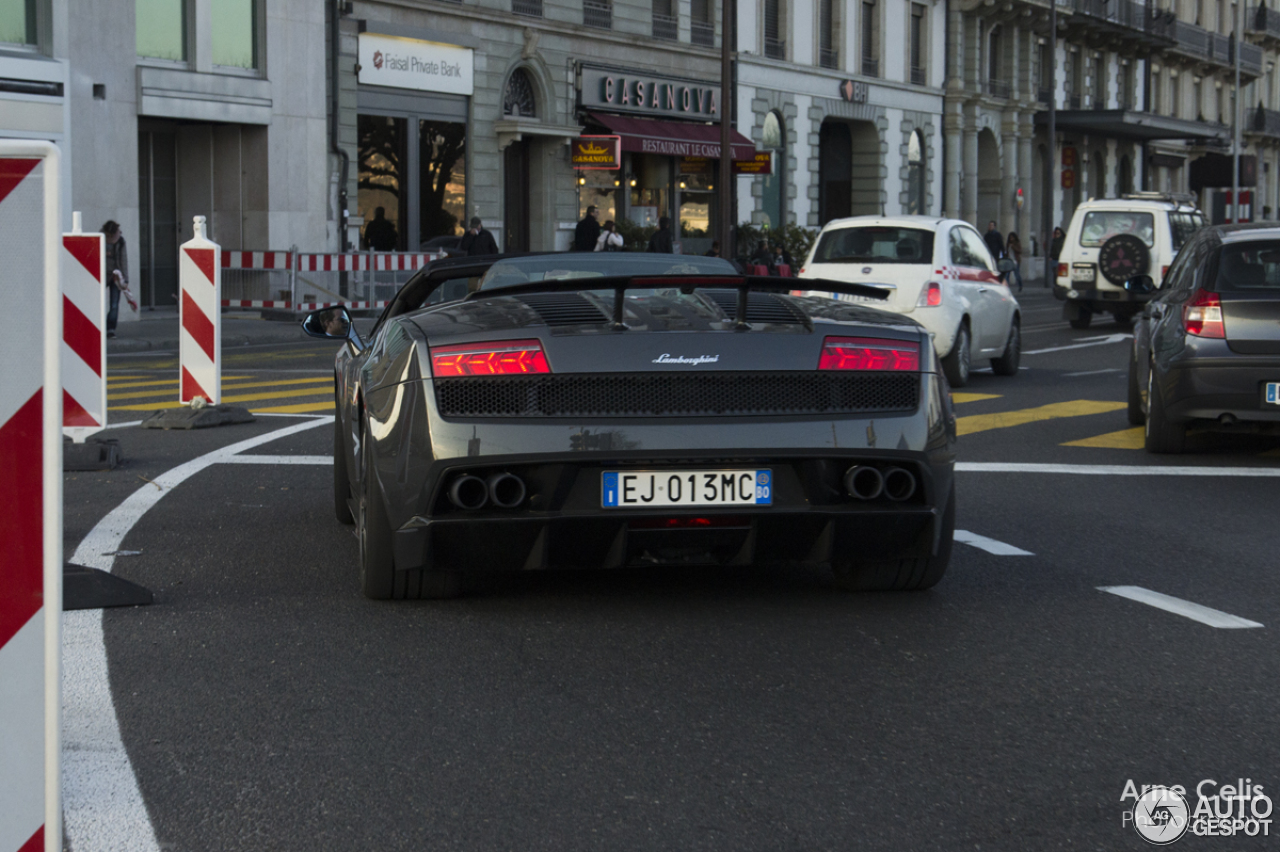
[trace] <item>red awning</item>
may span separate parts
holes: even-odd
[[[663,155],[720,159],[720,126],[714,125],[654,120],[602,113],[591,113],[591,117],[621,137],[622,151]],[[733,160],[753,160],[756,152],[754,143],[738,132],[731,130]]]

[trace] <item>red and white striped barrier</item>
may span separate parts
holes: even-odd
[[[203,397],[209,404],[217,405],[220,401],[221,357],[221,266],[219,261],[220,247],[205,237],[205,216],[194,216],[194,237],[181,246],[179,263],[180,315],[179,359],[180,363],[180,402],[185,404],[197,397]]]
[[[229,300],[225,299],[221,301],[221,307],[244,308],[266,308],[289,309],[292,303],[287,300]]]
[[[221,267],[225,269],[277,270],[286,270],[291,268],[293,253],[289,251],[223,251],[221,257]]]
[[[38,141],[0,140],[0,238],[4,245],[0,279],[6,313],[14,319],[0,336],[0,506],[0,539],[5,553],[0,558],[0,852],[54,852],[62,849],[60,738],[60,693],[62,536],[61,449],[62,401],[59,366],[62,331],[62,308],[60,291],[59,152],[55,145]]]
[[[419,269],[443,255],[430,253],[414,254],[393,253],[383,254],[351,253],[353,254],[299,254],[298,259],[298,271],[409,271]]]
[[[340,306],[344,306],[350,309],[367,309],[382,308],[389,304],[389,300],[382,301],[341,301],[317,303],[299,303],[295,308],[300,312],[308,312],[321,309]]]
[[[101,233],[87,234],[81,233],[81,219],[78,211],[73,214],[73,231],[62,235],[62,300],[63,318],[62,347],[63,433],[79,443],[105,427],[107,419],[106,357],[105,319],[106,313],[105,260],[105,236]]]

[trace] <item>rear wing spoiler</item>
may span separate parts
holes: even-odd
[[[749,292],[789,293],[791,288],[778,285],[784,280],[776,277],[737,275],[680,275],[612,276],[545,280],[475,291],[464,298],[471,301],[494,296],[516,296],[535,293],[613,290],[615,294],[611,327],[617,330],[626,328],[623,319],[626,291],[633,289],[677,289],[688,296],[698,289],[732,289],[737,291],[737,302],[734,320],[735,327],[741,329],[749,328],[746,319]],[[884,301],[890,295],[887,290],[870,285],[822,279],[803,279],[806,290],[856,296]]]

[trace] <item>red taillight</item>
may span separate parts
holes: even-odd
[[[912,342],[884,339],[838,337],[825,337],[818,370],[906,371],[919,371],[919,345]]]
[[[923,307],[940,306],[942,302],[941,284],[931,281],[926,284],[917,300],[917,307]]]
[[[1059,263],[1057,266],[1057,277],[1067,277],[1069,274],[1069,269],[1068,264],[1064,263]]]
[[[1225,339],[1225,329],[1223,321],[1221,302],[1218,294],[1198,289],[1183,308],[1183,321],[1186,331],[1193,335],[1205,338]]]
[[[495,341],[434,347],[430,350],[433,376],[438,377],[513,375],[551,373],[539,340],[527,340]]]

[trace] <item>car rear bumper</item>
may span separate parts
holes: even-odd
[[[1257,357],[1244,356],[1231,358],[1188,359],[1172,363],[1161,384],[1168,416],[1177,421],[1214,421],[1224,426],[1248,423],[1269,431],[1273,428],[1280,429],[1280,405],[1268,405],[1265,401],[1265,387],[1268,382],[1280,382],[1280,357]]]
[[[1055,282],[1054,289],[1055,297],[1061,301],[1069,301],[1087,305],[1095,311],[1105,311],[1116,305],[1140,305],[1150,301],[1154,293],[1139,294],[1120,289],[1102,288],[1092,285],[1085,287],[1073,287]]]

